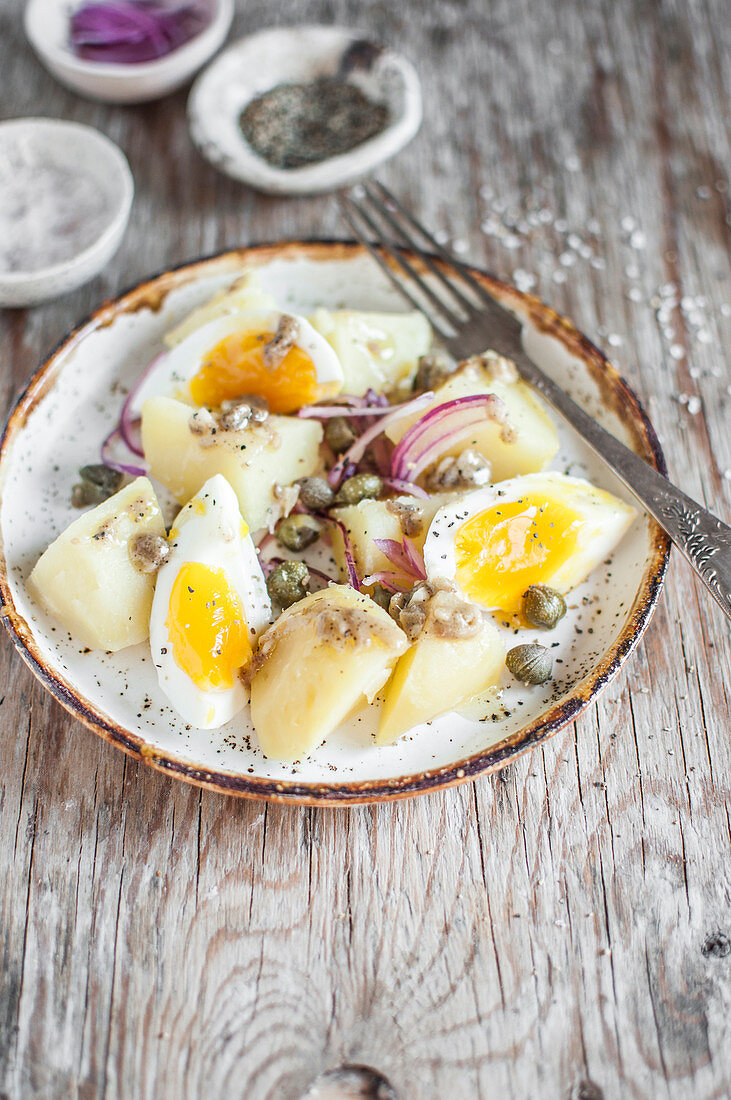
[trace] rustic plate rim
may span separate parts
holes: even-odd
[[[44,660],[28,623],[14,605],[0,531],[0,615],[19,653],[34,675],[65,709],[104,740],[155,769],[199,787],[234,796],[285,803],[334,807],[394,800],[451,787],[498,770],[549,738],[567,723],[576,719],[614,678],[645,632],[656,606],[667,569],[670,550],[669,536],[651,519],[651,553],[627,623],[595,668],[561,701],[531,723],[491,747],[443,767],[389,779],[326,783],[300,783],[203,768],[178,756],[154,749],[141,737],[103,715]],[[261,264],[292,254],[318,260],[346,259],[366,252],[357,242],[341,239],[309,239],[261,243],[224,250],[168,268],[120,292],[116,297],[105,301],[58,341],[29,379],[7,415],[0,439],[0,500],[1,504],[9,451],[33,409],[43,397],[57,362],[87,335],[110,324],[117,315],[145,308],[158,310],[170,291],[194,279],[201,269],[230,261],[232,269],[243,260]],[[521,292],[486,271],[470,265],[469,271],[504,300],[521,305],[535,328],[558,339],[570,353],[582,359],[598,383],[611,387],[614,402],[630,414],[627,425],[642,454],[661,474],[668,472],[656,431],[634,391],[600,350],[568,320],[535,297]]]

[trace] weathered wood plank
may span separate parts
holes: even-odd
[[[721,1098],[731,1090],[730,874],[731,667],[728,627],[683,564],[674,560],[657,617],[629,668],[577,724],[491,780],[404,804],[330,812],[239,803],[179,785],[128,761],[73,722],[35,683],[6,640],[0,647],[0,952],[0,1093],[9,1096],[300,1098],[319,1074],[346,1064],[368,1064],[387,1077],[401,1098],[527,1096]],[[358,24],[407,49],[424,79],[425,124],[412,147],[384,170],[384,178],[468,256],[507,277],[535,279],[535,290],[606,346],[644,400],[663,439],[673,478],[728,519],[731,514],[731,424],[729,220],[729,45],[723,0],[706,3],[469,1],[362,5],[345,0],[275,7],[253,0],[237,11],[237,31],[302,17]],[[0,2],[4,116],[45,113],[91,122],[122,144],[135,171],[137,194],[128,236],[108,270],[87,287],[37,310],[0,313],[0,400],[4,407],[57,338],[105,296],[170,264],[247,241],[342,233],[328,199],[266,199],[219,176],[195,153],[185,134],[183,93],[149,107],[119,109],[84,102],[56,86],[23,44],[16,4]]]

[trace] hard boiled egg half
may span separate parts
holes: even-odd
[[[465,598],[488,609],[518,612],[523,594],[530,585],[543,583],[564,593],[581,583],[616,547],[634,518],[635,510],[616,497],[584,480],[552,472],[526,475],[468,493],[439,511],[430,525],[423,551],[428,580],[448,579],[454,581]]]
[[[138,410],[147,398],[154,396],[171,396],[197,406],[217,407],[225,401],[253,394],[263,397],[273,413],[288,414],[303,406],[336,395],[342,388],[343,372],[337,355],[326,339],[302,316],[274,311],[241,311],[230,315],[216,318],[192,332],[155,363],[136,394],[135,405]],[[272,343],[279,337],[278,348]]]
[[[236,494],[221,474],[210,478],[177,516],[169,537],[170,550],[168,558],[158,572],[150,620],[150,645],[160,684],[176,710],[192,726],[209,729],[219,727],[233,717],[249,700],[240,674],[251,664],[254,642],[271,621],[271,609],[263,573],[247,527],[241,517]]]

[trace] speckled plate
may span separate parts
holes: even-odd
[[[554,680],[544,687],[515,686],[506,674],[501,697],[481,713],[448,716],[416,729],[393,746],[375,747],[376,712],[364,710],[296,766],[269,761],[260,753],[246,711],[218,732],[190,730],[168,705],[157,685],[149,652],[144,644],[113,655],[87,651],[38,609],[24,583],[39,554],[76,514],[69,504],[69,492],[79,466],[96,459],[99,444],[119,415],[122,394],[159,349],[162,333],[247,267],[253,266],[283,308],[306,313],[317,305],[399,310],[405,305],[359,246],[341,243],[285,243],[230,252],[163,274],[103,306],[65,339],[37,372],[11,414],[0,447],[0,588],[5,622],[23,658],[46,687],[87,726],[119,748],[169,774],[218,791],[282,801],[340,805],[406,796],[448,786],[503,766],[577,716],[611,680],[638,641],[651,616],[661,586],[669,552],[669,541],[654,523],[640,515],[612,558],[568,597],[569,612],[551,638],[557,642]],[[593,345],[546,306],[476,271],[487,287],[525,319],[525,343],[534,359],[600,422],[660,470],[665,466],[655,433],[633,393]],[[560,423],[561,449],[553,468],[588,478],[624,498],[623,488],[570,429]]]

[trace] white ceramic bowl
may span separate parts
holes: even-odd
[[[186,83],[222,45],[230,28],[233,15],[233,0],[215,0],[215,13],[210,23],[201,33],[171,53],[157,60],[136,64],[115,64],[84,60],[76,57],[68,45],[69,14],[70,6],[68,0],[29,0],[25,10],[24,24],[27,37],[43,64],[65,86],[88,98],[115,103],[139,103],[161,98]]]
[[[15,156],[35,170],[39,161],[88,177],[102,194],[104,202],[103,220],[99,234],[76,254],[46,267],[29,270],[0,271],[0,306],[15,307],[34,305],[72,290],[93,278],[106,264],[118,249],[127,226],[134,194],[134,180],[125,155],[111,140],[93,128],[72,122],[41,118],[28,118],[0,122],[0,161]],[[0,204],[4,200],[0,176]]]
[[[188,100],[188,115],[191,135],[199,150],[214,166],[230,176],[264,192],[284,194],[316,193],[335,188],[363,175],[400,150],[416,135],[423,115],[419,80],[413,65],[396,52],[369,41],[361,32],[348,28],[317,25],[304,25],[263,30],[240,40],[225,50],[198,78]],[[344,55],[357,42],[374,47],[374,61],[365,68],[358,68],[355,81],[371,100],[387,104],[392,121],[382,132],[346,153],[306,167],[285,170],[272,167],[248,145],[239,126],[239,117],[249,101],[281,83],[306,83],[322,76],[335,74]]]

